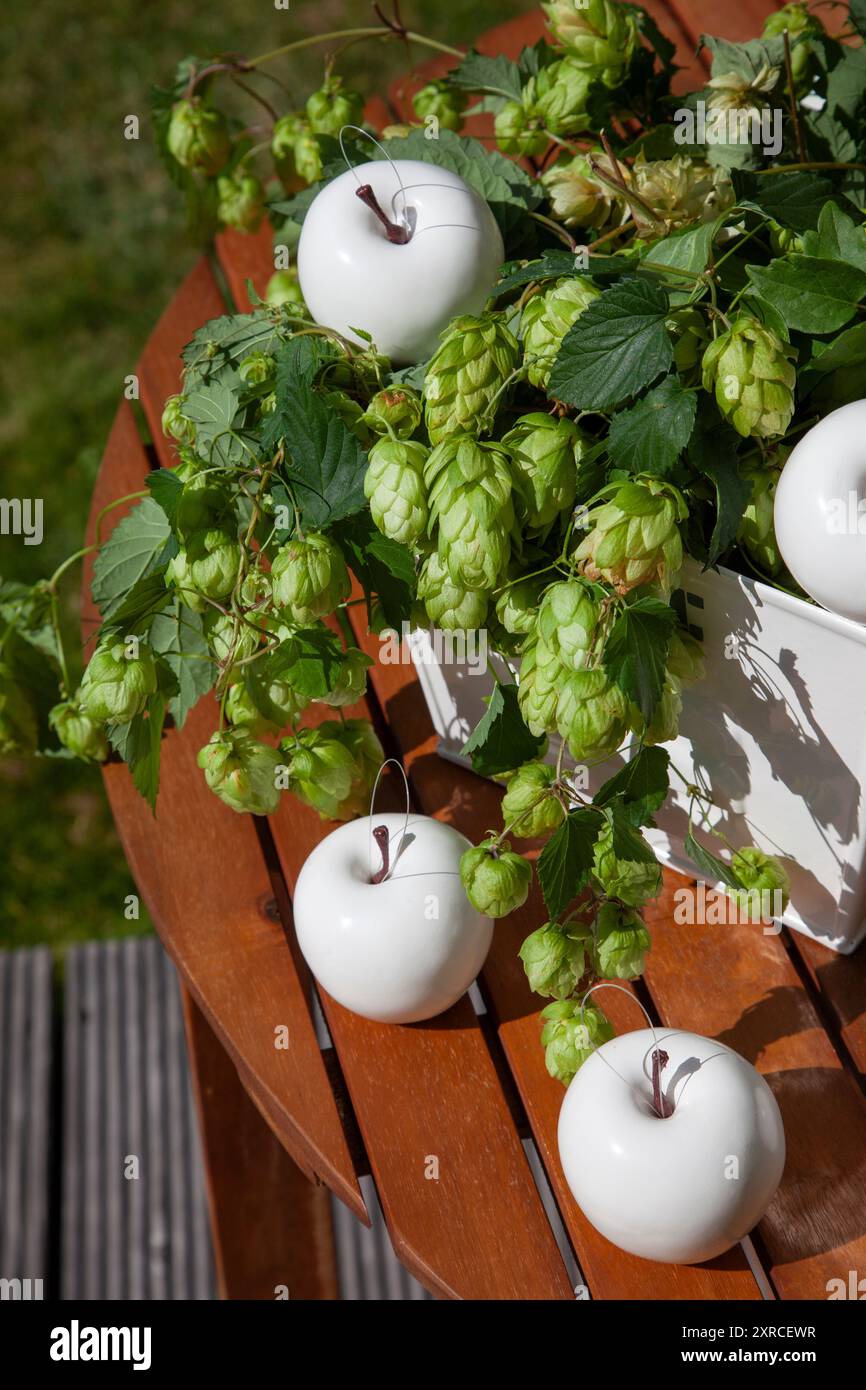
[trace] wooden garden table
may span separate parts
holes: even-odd
[[[165,740],[157,818],[138,795],[123,764],[105,767],[105,784],[128,862],[182,982],[190,1058],[197,1091],[219,1280],[224,1296],[273,1298],[282,1284],[293,1298],[337,1298],[328,1187],[365,1223],[368,1218],[358,1176],[372,1173],[396,1253],[412,1274],[437,1296],[467,1299],[571,1299],[575,1295],[527,1162],[522,1139],[532,1137],[552,1188],[586,1289],[594,1299],[824,1299],[829,1281],[866,1271],[866,1106],[860,1084],[866,1061],[866,954],[840,957],[796,934],[766,935],[754,927],[674,927],[671,908],[678,875],[666,873],[663,894],[648,912],[654,944],[638,993],[661,1022],[716,1037],[750,1059],[768,1079],[784,1115],[789,1154],[782,1187],[755,1235],[752,1265],[740,1247],[700,1267],[658,1265],[620,1252],[593,1229],[571,1198],[558,1161],[555,1128],[564,1090],[547,1075],[539,1039],[539,1001],[528,989],[517,953],[524,936],[544,919],[538,896],[498,926],[479,984],[488,1012],[479,1018],[467,997],[431,1023],[386,1027],[355,1016],[318,991],[333,1047],[320,1047],[314,1022],[311,980],[294,942],[292,889],[305,856],[331,827],[287,794],[269,821],[237,816],[207,789],[195,756],[215,728],[215,704],[207,698]],[[130,403],[118,408],[95,489],[89,526],[106,503],[140,489],[148,469],[174,461],[159,424],[163,401],[180,387],[180,349],[203,322],[227,311],[212,261],[202,258],[183,283],[150,337],[137,368],[141,403],[155,444],[143,444]],[[367,699],[351,713],[370,715],[389,751],[404,759],[417,809],[449,821],[474,840],[499,820],[497,787],[440,759],[422,695],[411,666],[374,666]],[[648,7],[679,46],[682,86],[699,85],[705,69],[692,55],[703,29],[737,40],[759,33],[767,0],[739,0],[722,10],[711,0],[650,0]],[[220,235],[215,253],[235,306],[247,308],[246,278],[261,292],[272,269],[269,232],[255,237]],[[543,32],[539,13],[489,32],[478,44],[482,51],[512,55]],[[613,992],[604,1003],[619,1030],[641,1025],[636,1006]],[[369,113],[376,122],[399,117],[413,83],[402,84]],[[88,571],[84,592],[84,634],[91,639],[99,618],[90,598]],[[359,606],[351,608],[357,641],[375,657]],[[450,65],[439,60],[423,68],[424,80]],[[279,1027],[288,1028],[288,1048],[274,1045]],[[425,1177],[431,1156],[438,1160],[438,1178]]]

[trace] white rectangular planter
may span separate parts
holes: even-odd
[[[736,845],[753,843],[783,859],[791,881],[791,898],[783,923],[842,953],[852,952],[866,932],[866,628],[772,588],[727,571],[703,573],[689,561],[683,576],[683,616],[704,645],[707,678],[685,694],[679,737],[667,747],[679,771],[715,797],[710,819]],[[441,755],[468,766],[461,747],[483,713],[494,672],[437,660],[429,633],[416,633],[411,643],[416,668],[439,740]],[[656,817],[658,829],[647,833],[658,853],[675,868],[699,877],[683,846],[690,800],[674,773],[670,798]],[[590,787],[593,791],[618,765],[613,761],[591,773]],[[714,853],[720,846],[698,832]]]

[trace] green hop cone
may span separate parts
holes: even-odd
[[[583,574],[592,581],[604,580],[623,596],[641,585],[656,584],[666,592],[675,587],[684,554],[678,524],[687,517],[687,508],[681,493],[673,486],[651,478],[641,478],[618,485],[611,498],[592,511],[588,518],[591,528],[574,555]]]
[[[232,525],[236,526],[235,515],[231,498],[227,489],[213,482],[212,476],[200,473],[186,481],[178,501],[175,516],[175,526],[184,544],[193,537],[213,529],[228,531]]]
[[[591,123],[587,107],[590,87],[597,76],[594,72],[569,55],[542,69],[536,77],[530,79],[532,109],[538,114],[546,131],[557,137],[572,135],[587,129]]]
[[[298,176],[308,184],[318,183],[322,175],[323,169],[321,149],[315,134],[309,130],[305,130],[296,140],[293,149],[293,159]]]
[[[642,714],[634,705],[630,707],[630,727],[639,737],[644,744],[653,745],[670,742],[679,735],[679,722],[682,711],[682,701],[679,684],[668,673],[665,678],[660,697],[648,726]]]
[[[697,367],[701,360],[708,341],[706,318],[695,308],[683,308],[665,322],[673,341],[674,362],[679,373],[686,377]]]
[[[103,762],[109,755],[110,747],[104,728],[84,711],[77,698],[60,702],[51,709],[48,716],[49,724],[55,732],[61,745],[80,758],[90,761]]]
[[[755,847],[749,846],[736,850],[732,856],[731,867],[742,886],[738,891],[726,886],[724,892],[737,907],[741,920],[756,922],[780,917],[789,902],[790,885],[787,873],[778,858],[767,854]]]
[[[239,662],[252,655],[259,645],[261,639],[253,628],[231,614],[224,614],[207,604],[203,617],[203,629],[210,652],[217,664],[224,669],[229,661]]]
[[[502,445],[510,455],[515,494],[518,501],[518,519],[533,531],[548,528],[559,515],[573,506],[577,487],[577,465],[586,450],[586,438],[569,418],[558,419],[542,412],[535,412],[519,418],[513,428],[503,436]]]
[[[182,412],[185,399],[182,395],[177,395],[168,396],[165,402],[161,420],[163,434],[179,443],[188,445],[194,443],[196,435],[196,428],[195,423],[184,416]]]
[[[599,297],[600,291],[589,279],[575,275],[558,281],[549,289],[530,298],[522,311],[520,329],[528,379],[533,386],[544,389],[565,335],[592,301]]]
[[[530,576],[509,583],[499,595],[496,601],[496,616],[506,631],[515,636],[522,636],[531,634],[535,631],[539,610],[540,597],[546,581],[546,576]]]
[[[202,612],[208,599],[218,601],[229,596],[237,579],[241,558],[241,548],[236,538],[219,527],[195,533],[188,538],[187,543],[170,561],[166,573],[166,583],[177,588],[184,602],[195,611]]]
[[[231,144],[228,126],[225,116],[198,98],[176,102],[172,109],[167,134],[167,147],[172,156],[182,167],[206,176],[214,176],[220,173],[229,158]]]
[[[264,191],[257,177],[236,173],[220,176],[217,181],[217,215],[221,224],[243,233],[253,233],[259,228],[265,214]]]
[[[714,393],[719,410],[741,436],[769,438],[785,434],[795,409],[794,391],[796,382],[796,349],[781,342],[774,333],[750,315],[742,314],[737,317],[731,327],[712,342],[704,353],[702,369],[704,390]]]
[[[536,638],[527,640],[522,656],[518,689],[518,702],[524,722],[535,736],[556,731],[556,713],[560,683],[565,678],[566,672],[557,655],[551,651],[547,644]]]
[[[437,527],[437,545],[439,556],[455,584],[472,589],[493,589],[505,573],[510,559],[514,516],[511,472],[507,456],[499,444],[479,441],[468,434],[446,439],[431,452],[425,464],[425,482],[429,490],[430,528]]]
[[[322,533],[310,532],[303,538],[295,538],[282,547],[275,556],[271,571],[274,600],[279,607],[289,609],[296,623],[304,625],[326,616],[349,597],[351,586],[343,555],[336,543]]]
[[[296,723],[308,702],[306,697],[294,689],[286,680],[276,679],[265,684],[251,686],[249,677],[235,682],[230,686],[225,707],[226,718],[233,726],[246,728],[256,737],[279,731]]]
[[[257,741],[248,728],[236,728],[214,733],[208,744],[200,750],[197,759],[198,766],[203,769],[208,787],[235,812],[249,812],[256,815],[270,815],[277,809],[280,797],[278,777],[284,759],[278,750]]]
[[[430,116],[435,117],[441,127],[458,132],[463,124],[463,115],[468,104],[468,95],[440,79],[428,83],[415,94],[412,100],[415,114],[422,123]]]
[[[545,1061],[548,1074],[568,1086],[582,1065],[597,1048],[614,1037],[614,1029],[602,1011],[590,1006],[584,1006],[582,1013],[579,1001],[572,999],[555,1000],[541,1011],[542,1027],[541,1042],[545,1050]]]
[[[568,672],[558,686],[555,717],[557,731],[566,740],[572,757],[580,763],[597,759],[613,754],[622,744],[628,728],[628,705],[620,689],[611,682],[603,670],[597,668]]]
[[[636,907],[658,896],[662,885],[661,867],[657,861],[635,861],[617,857],[612,825],[608,821],[595,843],[593,861],[593,874],[599,888],[606,896],[617,899],[629,906]]]
[[[641,203],[633,199],[630,205],[639,236],[646,238],[657,237],[699,221],[708,222],[734,203],[734,196],[727,171],[681,154],[666,160],[646,161],[641,151],[632,168],[629,185]]]
[[[238,367],[238,374],[243,382],[250,385],[265,385],[273,381],[276,365],[274,357],[262,351],[255,351],[242,359]]]
[[[452,321],[428,366],[424,382],[425,420],[431,443],[436,444],[450,435],[477,428],[484,423],[501,388],[516,366],[518,355],[518,344],[507,327],[501,314],[487,313],[479,317],[464,315]]]
[[[373,660],[357,648],[349,648],[341,661],[336,679],[327,694],[321,697],[320,702],[336,708],[354,704],[364,696],[367,688],[367,670],[374,664]]]
[[[340,818],[345,819],[369,814],[373,787],[377,776],[385,760],[384,750],[369,721],[364,719],[346,719],[341,723],[320,727],[333,729],[333,737],[347,749],[353,758],[355,770],[349,794],[340,807]]]
[[[494,128],[497,145],[503,153],[521,158],[541,156],[551,141],[544,127],[544,120],[540,113],[522,100],[508,100],[495,116]]]
[[[364,414],[364,419],[369,428],[379,435],[395,435],[400,439],[409,439],[420,424],[422,416],[422,402],[417,392],[408,387],[390,387],[377,392],[370,402]]]
[[[768,228],[771,248],[775,256],[781,257],[790,252],[799,254],[803,252],[803,238],[791,229],[783,226],[775,221],[771,221]]]
[[[300,113],[290,112],[279,118],[274,125],[271,140],[271,152],[278,175],[286,183],[290,183],[295,171],[295,146],[302,136],[309,133],[309,126],[304,116]]]
[[[579,923],[571,923],[564,927],[549,921],[525,939],[519,952],[530,987],[535,993],[561,1001],[574,993],[581,979],[592,964],[593,940],[591,930]]]
[[[521,906],[527,900],[532,878],[531,864],[509,848],[507,842],[500,844],[492,839],[488,839],[464,852],[460,865],[460,877],[470,903],[482,915],[497,918],[504,917]]]
[[[386,437],[378,440],[369,452],[364,487],[374,523],[384,535],[405,545],[414,546],[426,532],[429,512],[424,479],[424,467],[428,452],[423,444]]]
[[[551,31],[559,43],[582,64],[597,70],[600,77],[610,87],[619,83],[639,43],[639,32],[636,15],[627,7],[610,0],[588,0],[578,5],[572,0],[550,0],[542,5]]]
[[[305,310],[305,306],[296,268],[291,268],[275,272],[268,281],[265,292],[264,299],[266,303],[274,307],[278,307],[289,304]]]
[[[616,903],[608,902],[601,905],[596,918],[594,931],[597,972],[603,979],[633,979],[643,973],[646,953],[651,949],[651,938],[643,920],[637,912]]]
[[[306,103],[307,118],[314,134],[328,135],[337,140],[344,125],[359,125],[363,116],[364,100],[362,94],[345,87],[340,76],[331,75],[319,90],[310,95]]]
[[[36,750],[38,743],[38,724],[36,714],[26,692],[6,665],[0,663],[0,755],[31,754]]]
[[[590,162],[588,153],[561,158],[541,176],[541,182],[548,194],[555,218],[568,226],[597,229],[602,228],[616,216],[621,217],[625,207],[624,200],[607,184],[598,177]],[[594,163],[609,175],[613,174],[613,165],[604,153],[600,150],[591,152]],[[620,177],[628,178],[627,167],[617,164]]]
[[[502,804],[502,816],[504,825],[518,838],[533,838],[550,833],[558,828],[565,816],[565,810],[553,790],[556,776],[554,767],[538,762],[530,762],[522,766],[509,778]]]
[[[389,374],[391,365],[389,359],[372,348],[360,350],[348,350],[343,348],[340,355],[328,365],[328,384],[356,394],[368,397],[384,388],[384,379]]]
[[[545,592],[540,606],[536,631],[545,651],[544,662],[548,651],[564,670],[580,670],[587,665],[593,648],[599,615],[598,605],[587,586],[578,580],[564,580],[551,585]]]
[[[667,674],[674,679],[680,687],[687,687],[698,683],[705,678],[705,659],[701,643],[684,629],[676,628],[671,635],[667,658]]]
[[[418,596],[430,621],[445,630],[469,631],[484,627],[489,605],[489,594],[486,590],[468,588],[454,582],[447,567],[435,552],[426,558],[420,573],[418,583]]]
[[[788,32],[791,45],[791,64],[795,87],[798,95],[804,94],[809,85],[809,68],[812,51],[811,39],[819,39],[826,36],[826,30],[820,19],[805,4],[794,1],[769,15],[765,20],[762,35],[764,39],[775,37]]]
[[[355,812],[348,804],[359,775],[359,765],[352,750],[343,743],[337,733],[338,725],[327,723],[313,729],[301,729],[294,740],[283,745],[288,775],[288,790],[318,812],[322,819],[349,819]]]
[[[752,467],[744,466],[741,470],[741,476],[751,484],[751,495],[742,517],[737,536],[740,545],[759,570],[773,578],[777,578],[784,571],[785,565],[777,545],[774,527],[774,498],[781,470],[774,467]]]
[[[157,691],[157,674],[152,652],[143,642],[138,643],[137,655],[127,655],[127,647],[122,638],[99,645],[85,670],[79,692],[79,702],[84,713],[97,723],[113,722],[128,723],[145,709],[148,698]]]

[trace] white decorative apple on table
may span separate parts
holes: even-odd
[[[306,303],[316,322],[362,344],[355,330],[369,332],[377,349],[399,366],[423,361],[433,353],[441,330],[458,314],[480,312],[489,296],[505,257],[501,233],[488,206],[456,173],[416,160],[369,161],[335,178],[315,197],[304,220],[297,256],[299,282]]]
[[[460,881],[460,858],[471,843],[452,827],[426,816],[391,813],[362,818],[339,827],[318,844],[304,863],[296,884],[293,902],[295,928],[302,953],[318,983],[336,1000],[354,1012],[383,1023],[412,1023],[439,1015],[464,994],[480,970],[489,949],[493,926],[491,919],[482,916],[470,905]]]
[[[615,1037],[591,1053],[571,1082],[561,1109],[558,1134],[561,1162],[571,1191],[587,1219],[614,1244],[633,1254],[665,1263],[700,1263],[720,1255],[752,1230],[766,1210],[780,1182],[785,1162],[784,1130],[777,1102],[766,1082],[751,1064],[725,1045],[685,1031],[643,1029]]]
[[[866,399],[848,404],[830,413],[803,435],[784,464],[774,496],[774,528],[780,552],[791,574],[808,594],[831,612],[860,623],[866,623]]]

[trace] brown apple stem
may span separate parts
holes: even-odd
[[[384,881],[389,871],[389,833],[386,826],[382,825],[373,828],[372,834],[381,853],[383,862],[380,868],[371,878],[371,884],[378,884]]]
[[[370,185],[364,184],[357,187],[355,191],[360,200],[373,212],[384,228],[388,240],[394,244],[407,244],[411,238],[411,233],[406,226],[391,221],[381,207]]]
[[[670,1054],[661,1049],[656,1049],[652,1055],[653,1104],[657,1114],[660,1118],[669,1118],[673,1113],[673,1107],[664,1095],[661,1086],[661,1072],[668,1063]]]

